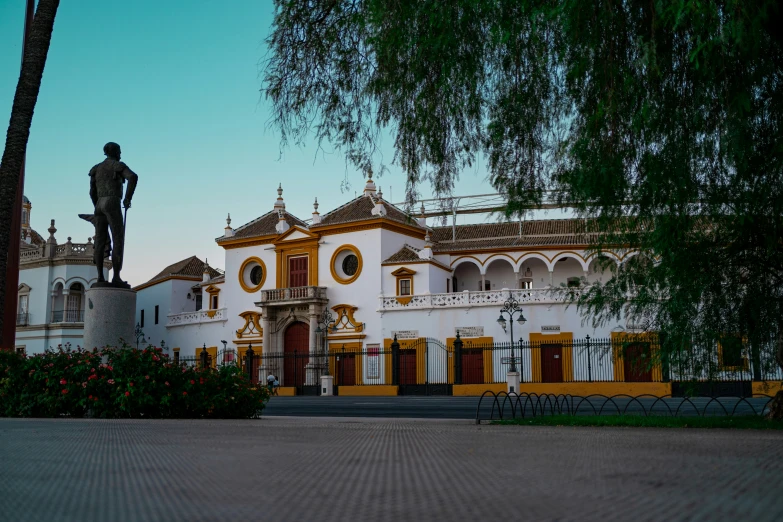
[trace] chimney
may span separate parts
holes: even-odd
[[[374,196],[376,193],[376,186],[372,179],[373,171],[372,173],[372,168],[369,168],[367,173],[368,177],[363,193],[366,196]]]
[[[420,212],[420,216],[417,220],[418,224],[421,226],[426,228],[427,224],[426,225],[425,209],[423,201],[421,204]]]
[[[418,254],[419,258],[424,260],[433,258],[432,245],[429,230],[427,230],[425,237],[425,243],[424,247],[420,250]]]
[[[208,264],[208,260],[205,259],[204,267],[203,269],[202,282],[206,283],[210,281],[211,277],[210,272],[210,268]]]

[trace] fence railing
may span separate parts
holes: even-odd
[[[53,310],[51,323],[67,323],[84,322],[84,312],[81,310]]]
[[[16,322],[16,326],[27,326],[29,323],[29,313],[20,313],[18,314],[17,315]]]
[[[328,351],[299,351],[264,353],[252,352],[252,356],[228,348],[214,354],[199,348],[194,356],[179,358],[179,364],[214,367],[230,364],[237,365],[254,382],[266,383],[267,375],[273,375],[282,387],[294,387],[301,393],[317,393],[324,375],[332,375],[334,387],[348,386],[397,385],[403,394],[437,390],[449,394],[453,385],[484,385],[506,383],[508,372],[519,372],[521,383],[627,382],[720,383],[750,386],[750,382],[783,380],[783,372],[775,363],[773,350],[763,346],[755,353],[747,352],[729,353],[718,350],[693,349],[663,357],[657,343],[641,341],[623,341],[585,338],[586,339],[482,344],[460,339],[448,344],[432,339],[418,339],[403,345],[395,341],[388,348],[368,347],[361,349],[335,348],[333,344]]]

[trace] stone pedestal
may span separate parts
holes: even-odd
[[[333,396],[333,376],[329,375],[324,375],[326,376],[321,376],[321,396]]]
[[[135,347],[135,333],[136,292],[130,289],[111,287],[93,287],[85,291],[86,303],[85,307],[83,347],[88,350],[95,348],[112,347],[123,347],[123,341],[126,345]]]
[[[509,394],[512,393],[519,394],[520,390],[520,372],[507,372],[507,391]]]

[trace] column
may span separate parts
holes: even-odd
[[[266,364],[267,358],[272,348],[271,341],[271,321],[269,315],[272,309],[268,308],[262,308],[261,324],[262,326],[262,357],[259,365],[258,372],[259,382],[265,384],[268,373],[271,370],[273,374],[281,378],[278,368],[271,368]]]
[[[553,285],[553,269],[550,269],[549,272],[549,286],[552,287]]]
[[[316,305],[312,304],[309,307],[309,360],[306,369],[306,385],[320,385],[320,374],[318,370],[316,342],[316,330],[318,326],[317,322]]]

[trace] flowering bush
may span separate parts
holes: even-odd
[[[158,418],[250,418],[260,413],[269,398],[268,389],[250,383],[237,367],[233,365],[202,369],[175,365],[160,348],[150,347],[142,350],[128,348],[117,350],[90,351],[59,349],[27,358],[11,352],[0,352],[0,416],[15,417],[49,417],[67,415],[80,417],[87,415],[103,418],[133,417]]]

